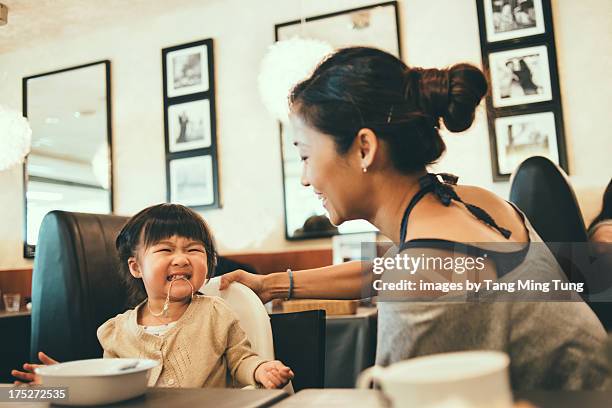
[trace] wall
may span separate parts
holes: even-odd
[[[66,33],[0,55],[0,104],[21,110],[21,77],[103,59],[112,60],[112,72],[115,202],[117,214],[129,215],[148,205],[165,201],[161,48],[211,37],[215,40],[219,159],[223,208],[203,213],[215,232],[221,250],[225,252],[278,250],[329,246],[328,239],[293,243],[285,241],[278,126],[261,105],[257,89],[258,65],[274,37],[273,24],[298,19],[302,13],[309,16],[375,3],[371,1],[271,0],[264,3],[243,0],[207,1],[181,1],[181,6],[157,16],[124,16],[119,23],[97,26],[93,21],[90,28]],[[612,143],[608,134],[612,124],[607,108],[612,82],[609,78],[611,45],[602,39],[611,38],[612,2],[589,0],[579,2],[553,0],[553,12],[570,166],[578,191],[589,190],[589,203],[595,203],[594,194],[599,194],[612,173],[608,158]],[[476,9],[474,0],[407,0],[399,2],[403,53],[408,64],[420,66],[445,66],[460,60],[481,65]],[[507,197],[508,183],[493,183],[491,178],[488,136],[485,113],[481,110],[473,127],[464,134],[447,136],[448,152],[437,168],[461,174],[463,182],[481,185]],[[31,263],[21,258],[23,210],[21,168],[14,168],[0,174],[0,270],[30,267]]]

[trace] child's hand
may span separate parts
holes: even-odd
[[[40,384],[41,380],[39,376],[34,373],[35,368],[40,367],[47,365],[57,364],[59,362],[47,356],[44,352],[39,352],[38,357],[43,364],[39,364],[25,363],[23,366],[24,372],[16,370],[12,370],[11,373],[12,375],[22,381],[15,381],[14,383],[17,385],[24,384],[24,382],[31,384]]]
[[[270,389],[273,388],[280,388],[287,384],[289,380],[293,378],[294,374],[291,369],[279,361],[270,361],[260,365],[255,372],[255,380],[266,388]]]

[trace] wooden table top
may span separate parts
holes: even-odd
[[[10,318],[17,317],[30,316],[32,312],[28,310],[24,307],[23,307],[17,312],[8,312],[4,309],[0,309],[0,318]]]
[[[169,407],[178,408],[183,407],[188,408],[192,408],[205,405],[216,408],[252,408],[269,407],[280,401],[289,395],[283,390],[271,390],[261,389],[249,390],[214,388],[203,388],[199,389],[189,388],[182,389],[172,388],[150,388],[148,392],[142,397],[116,404],[108,405],[109,407],[136,408],[165,408]]]
[[[180,407],[191,408],[205,405],[216,408],[256,408],[273,406],[275,408],[310,408],[333,407],[368,408],[390,408],[389,404],[380,391],[374,390],[340,389],[307,389],[290,396],[281,390],[269,390],[259,389],[255,390],[199,388],[150,388],[145,396],[106,406],[121,408],[153,408]],[[516,407],[559,408],[607,408],[612,406],[612,391],[529,391],[515,393]],[[0,407],[31,407],[35,408],[50,407],[48,403],[0,403]],[[9,387],[9,384],[0,384],[0,387]]]
[[[308,389],[300,391],[294,395],[281,401],[274,406],[274,408],[311,408],[334,407],[367,408],[386,408],[391,406],[386,400],[381,392],[375,390],[361,389]]]
[[[338,389],[306,389],[277,403],[273,408],[309,408],[332,407],[369,408],[389,408],[390,404],[384,397],[381,392],[376,390]],[[529,391],[515,393],[516,407],[559,408],[608,408],[612,406],[612,391]]]
[[[378,309],[374,306],[370,307],[359,306],[355,314],[349,315],[335,315],[325,316],[329,320],[352,319],[357,318],[366,318],[377,314]]]
[[[288,396],[287,392],[280,390],[254,389],[250,390],[215,388],[149,388],[146,394],[140,397],[114,404],[104,405],[106,407],[129,408],[192,408],[203,406],[218,408],[255,408],[270,407]],[[46,402],[12,403],[0,402],[0,407],[25,407],[40,408],[53,406]],[[1,384],[0,387],[8,387],[10,384]]]

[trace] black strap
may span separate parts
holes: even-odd
[[[408,222],[408,218],[415,205],[429,192],[433,192],[444,206],[449,206],[452,200],[458,201],[464,205],[472,215],[498,231],[507,239],[511,236],[511,231],[499,226],[485,210],[477,206],[465,202],[458,196],[453,187],[458,182],[458,177],[447,173],[441,173],[437,174],[429,173],[419,178],[420,189],[411,200],[405,211],[401,222],[400,235],[400,245],[404,244],[406,237],[406,231]]]
[[[413,197],[407,207],[405,211],[401,222],[400,235],[400,240],[399,245],[403,244],[405,242],[407,225],[408,221],[408,217],[411,212],[416,204],[429,192],[433,191],[432,185],[424,186],[422,184],[420,189]]]

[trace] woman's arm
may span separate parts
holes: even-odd
[[[373,295],[366,289],[371,287],[371,274],[363,271],[367,264],[360,261],[352,261],[345,263],[318,268],[298,271],[293,271],[294,283],[292,298],[352,299],[367,297]],[[289,288],[289,274],[285,272],[279,272],[266,275],[255,275],[239,270],[221,276],[220,290],[225,289],[232,282],[239,282],[246,285],[256,293],[264,303],[276,298],[287,298]]]

